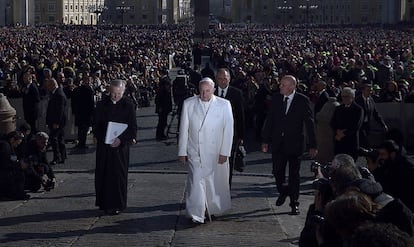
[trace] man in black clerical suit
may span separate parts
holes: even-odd
[[[309,146],[309,154],[312,159],[317,154],[313,115],[310,103],[309,98],[302,94],[296,92],[297,79],[291,75],[287,75],[282,78],[280,82],[280,93],[275,93],[272,99],[271,108],[263,127],[262,136],[263,140],[262,147],[262,152],[267,152],[270,143],[272,148],[272,153],[273,173],[275,177],[277,188],[279,192],[279,197],[276,202],[277,207],[283,205],[287,197],[290,197],[291,216],[299,214],[298,204],[300,179],[300,161],[299,157],[303,154],[304,148],[304,127],[305,125]],[[289,177],[287,183],[285,175],[286,167],[289,162]]]
[[[93,128],[94,140],[97,146],[96,151],[95,186],[96,196],[96,205],[107,214],[112,215],[118,214],[127,207],[128,172],[130,145],[135,143],[137,128],[135,107],[131,100],[124,96],[126,81],[117,79],[110,82],[109,96],[105,96],[97,104],[94,116],[94,124]],[[105,141],[107,127],[109,122],[113,122],[126,124],[127,128],[117,137],[111,140],[109,145]]]
[[[359,142],[359,132],[362,124],[363,118],[363,110],[360,106],[355,103],[355,94],[354,90],[348,87],[344,87],[341,92],[342,104],[336,107],[330,124],[334,132],[334,153],[337,154],[344,153],[349,155],[356,160],[358,156]]]
[[[355,102],[363,109],[363,122],[359,134],[360,146],[367,148],[371,146],[369,142],[368,137],[371,127],[372,122],[370,121],[373,119],[379,123],[383,128],[386,133],[388,128],[382,117],[379,113],[376,108],[374,99],[371,97],[372,91],[372,84],[364,84],[362,89],[362,93],[355,98]]]
[[[67,99],[62,89],[63,88],[58,87],[58,83],[54,78],[50,78],[45,82],[47,90],[50,94],[49,99],[46,116],[46,123],[49,129],[49,139],[53,152],[53,160],[51,164],[54,165],[58,163],[63,163],[67,156],[66,151],[66,147],[64,141],[64,129],[67,119]]]
[[[220,68],[217,72],[216,76],[216,80],[218,87],[216,91],[215,89],[215,94],[230,101],[232,108],[234,123],[234,132],[232,150],[230,160],[229,159],[230,169],[229,183],[231,187],[234,164],[234,155],[239,145],[243,144],[243,140],[245,135],[245,126],[244,103],[242,93],[239,89],[229,85],[230,81],[230,73],[228,69],[224,68]],[[242,170],[239,168],[235,168],[237,169]]]

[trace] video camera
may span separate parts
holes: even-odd
[[[332,163],[322,164],[316,161],[311,162],[310,171],[314,173],[315,175],[315,177],[318,173],[318,167],[320,167],[322,174],[326,179],[327,177],[328,179],[330,170],[331,164]]]
[[[358,155],[363,157],[371,159],[372,161],[376,161],[379,155],[377,150],[375,149],[369,148],[371,149],[367,149],[360,147],[358,150]]]

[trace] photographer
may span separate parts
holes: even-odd
[[[318,245],[316,234],[324,220],[323,212],[326,204],[330,201],[334,199],[334,195],[330,184],[328,179],[324,178],[321,178],[314,181],[313,186],[315,192],[314,203],[310,205],[308,210],[304,227],[300,235],[299,242],[299,246],[304,247],[317,247]]]
[[[18,159],[18,158],[15,152],[15,148],[18,147],[22,140],[22,137],[20,133],[16,131],[11,131],[13,132],[8,133],[4,139],[0,140],[0,197],[5,197],[10,199],[19,200],[26,200],[30,198],[30,196],[24,192],[24,187],[25,181],[24,170],[28,168],[28,164]]]
[[[371,168],[376,180],[383,186],[384,192],[388,193],[394,197],[398,198],[407,205],[410,210],[414,212],[414,198],[410,190],[414,187],[414,163],[410,160],[405,155],[400,152],[400,148],[393,140],[387,140],[378,147],[378,163],[374,163]]]
[[[191,96],[189,84],[188,80],[188,76],[185,74],[184,70],[179,70],[176,78],[173,82],[172,86],[172,90],[174,103],[177,107],[177,113],[178,119],[180,119],[181,111],[183,104],[184,100],[189,97]]]
[[[179,70],[176,78],[174,79],[172,87],[173,91],[173,95],[174,103],[181,109],[184,100],[190,96],[189,89],[189,84],[188,77],[185,73],[184,70]]]
[[[157,94],[155,98],[156,112],[158,115],[158,122],[156,130],[156,141],[160,141],[168,139],[167,135],[165,133],[165,129],[167,126],[167,121],[169,113],[172,111],[171,88],[171,84],[170,80],[168,76],[164,74],[159,83],[159,88]]]
[[[367,169],[358,167],[354,162],[351,156],[344,154],[339,154],[334,157],[331,165],[326,165],[314,164],[314,169],[316,165],[319,176],[323,174],[330,178],[320,178],[314,182],[316,192],[314,204],[310,206],[303,231],[302,230],[299,242],[299,246],[303,247],[312,246],[319,246],[323,242],[323,246],[342,246],[342,241],[338,243],[338,236],[344,233],[342,229],[352,229],[349,225],[338,228],[331,222],[336,222],[327,213],[326,205],[331,201],[335,201],[341,198],[340,200],[347,200],[350,198],[340,196],[346,194],[351,190],[360,192],[368,196],[377,209],[373,220],[376,222],[391,223],[411,236],[413,235],[413,216],[409,209],[399,200],[383,193],[381,185],[377,183]],[[331,191],[326,189],[326,185],[331,188]]]
[[[25,189],[35,192],[39,190],[42,186],[47,191],[49,191],[55,187],[56,179],[53,171],[49,164],[46,156],[46,152],[49,136],[44,132],[37,132],[34,139],[29,142],[28,147],[26,158],[27,162],[31,165],[25,171],[26,180],[25,185]]]

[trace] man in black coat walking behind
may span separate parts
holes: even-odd
[[[53,152],[53,160],[50,165],[55,165],[58,163],[64,163],[64,161],[67,157],[66,151],[66,147],[64,141],[64,130],[67,119],[67,100],[62,88],[58,87],[57,81],[53,78],[46,80],[46,90],[50,93],[46,116],[46,123],[49,129],[49,138],[50,142]]]
[[[336,107],[330,123],[335,135],[334,146],[334,153],[337,154],[344,153],[349,155],[354,158],[355,161],[358,157],[359,141],[359,132],[362,125],[363,119],[363,110],[360,106],[355,103],[355,94],[354,90],[348,87],[342,89],[341,95],[342,99],[342,104]]]
[[[37,127],[36,122],[39,116],[39,112],[40,94],[37,85],[33,81],[33,73],[35,72],[29,69],[23,74],[23,80],[26,86],[22,88],[23,109],[24,117],[25,121],[30,125],[31,129],[31,133],[37,133]]]
[[[245,135],[245,119],[244,102],[241,90],[229,85],[231,79],[229,70],[225,68],[221,68],[217,71],[216,80],[218,87],[216,91],[215,89],[215,94],[230,101],[232,108],[233,117],[234,121],[234,130],[233,143],[232,147],[231,156],[229,160],[230,171],[229,183],[231,187],[234,164],[234,159],[235,153],[239,145],[243,144],[243,140]],[[235,167],[241,172],[242,167]]]
[[[165,133],[165,129],[167,125],[168,114],[172,111],[171,85],[168,75],[164,74],[159,83],[159,89],[155,98],[156,112],[158,115],[158,122],[156,130],[156,141],[166,140],[167,136]]]
[[[88,73],[85,73],[80,86],[74,89],[72,97],[72,111],[75,116],[75,124],[78,128],[78,143],[75,148],[83,149],[87,148],[86,143],[87,134],[90,126],[92,125],[92,120],[94,108],[94,92],[91,86],[91,82],[92,78],[90,77]]]

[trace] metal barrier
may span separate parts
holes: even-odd
[[[414,121],[414,104],[408,103],[376,103],[376,107],[378,111],[382,116],[387,125],[388,125],[389,129],[394,128],[399,129],[402,133],[404,137],[406,147],[409,149],[414,149],[414,127],[413,129]],[[379,124],[375,124],[370,136],[373,144],[379,144],[384,138],[383,134],[378,134],[381,133],[381,128]]]
[[[71,103],[71,99],[67,99],[67,120],[65,128],[65,140],[77,140],[77,129],[74,122],[74,115],[72,114]],[[48,128],[46,124],[46,115],[48,100],[43,98],[40,103],[39,117],[37,121],[37,125],[38,131],[43,131],[48,133]],[[24,118],[22,98],[8,98],[10,104],[16,109],[17,117],[17,121],[16,126],[18,127],[25,122]]]
[[[407,149],[414,149],[414,104],[406,103],[376,103],[377,110],[382,116],[389,127],[390,128],[397,128],[403,133]],[[74,118],[71,107],[71,99],[68,99],[67,115],[68,117],[65,129],[65,138],[68,140],[77,140],[77,129],[74,123]],[[384,133],[381,126],[375,122],[372,129],[370,136],[371,143],[375,146],[380,144],[384,139]],[[47,103],[49,102],[45,99],[40,102],[40,115],[38,121],[38,130],[48,132],[48,129],[45,122],[46,118]],[[8,99],[11,105],[16,109],[17,115],[17,126],[20,126],[24,121],[22,99],[20,98],[13,99]]]

